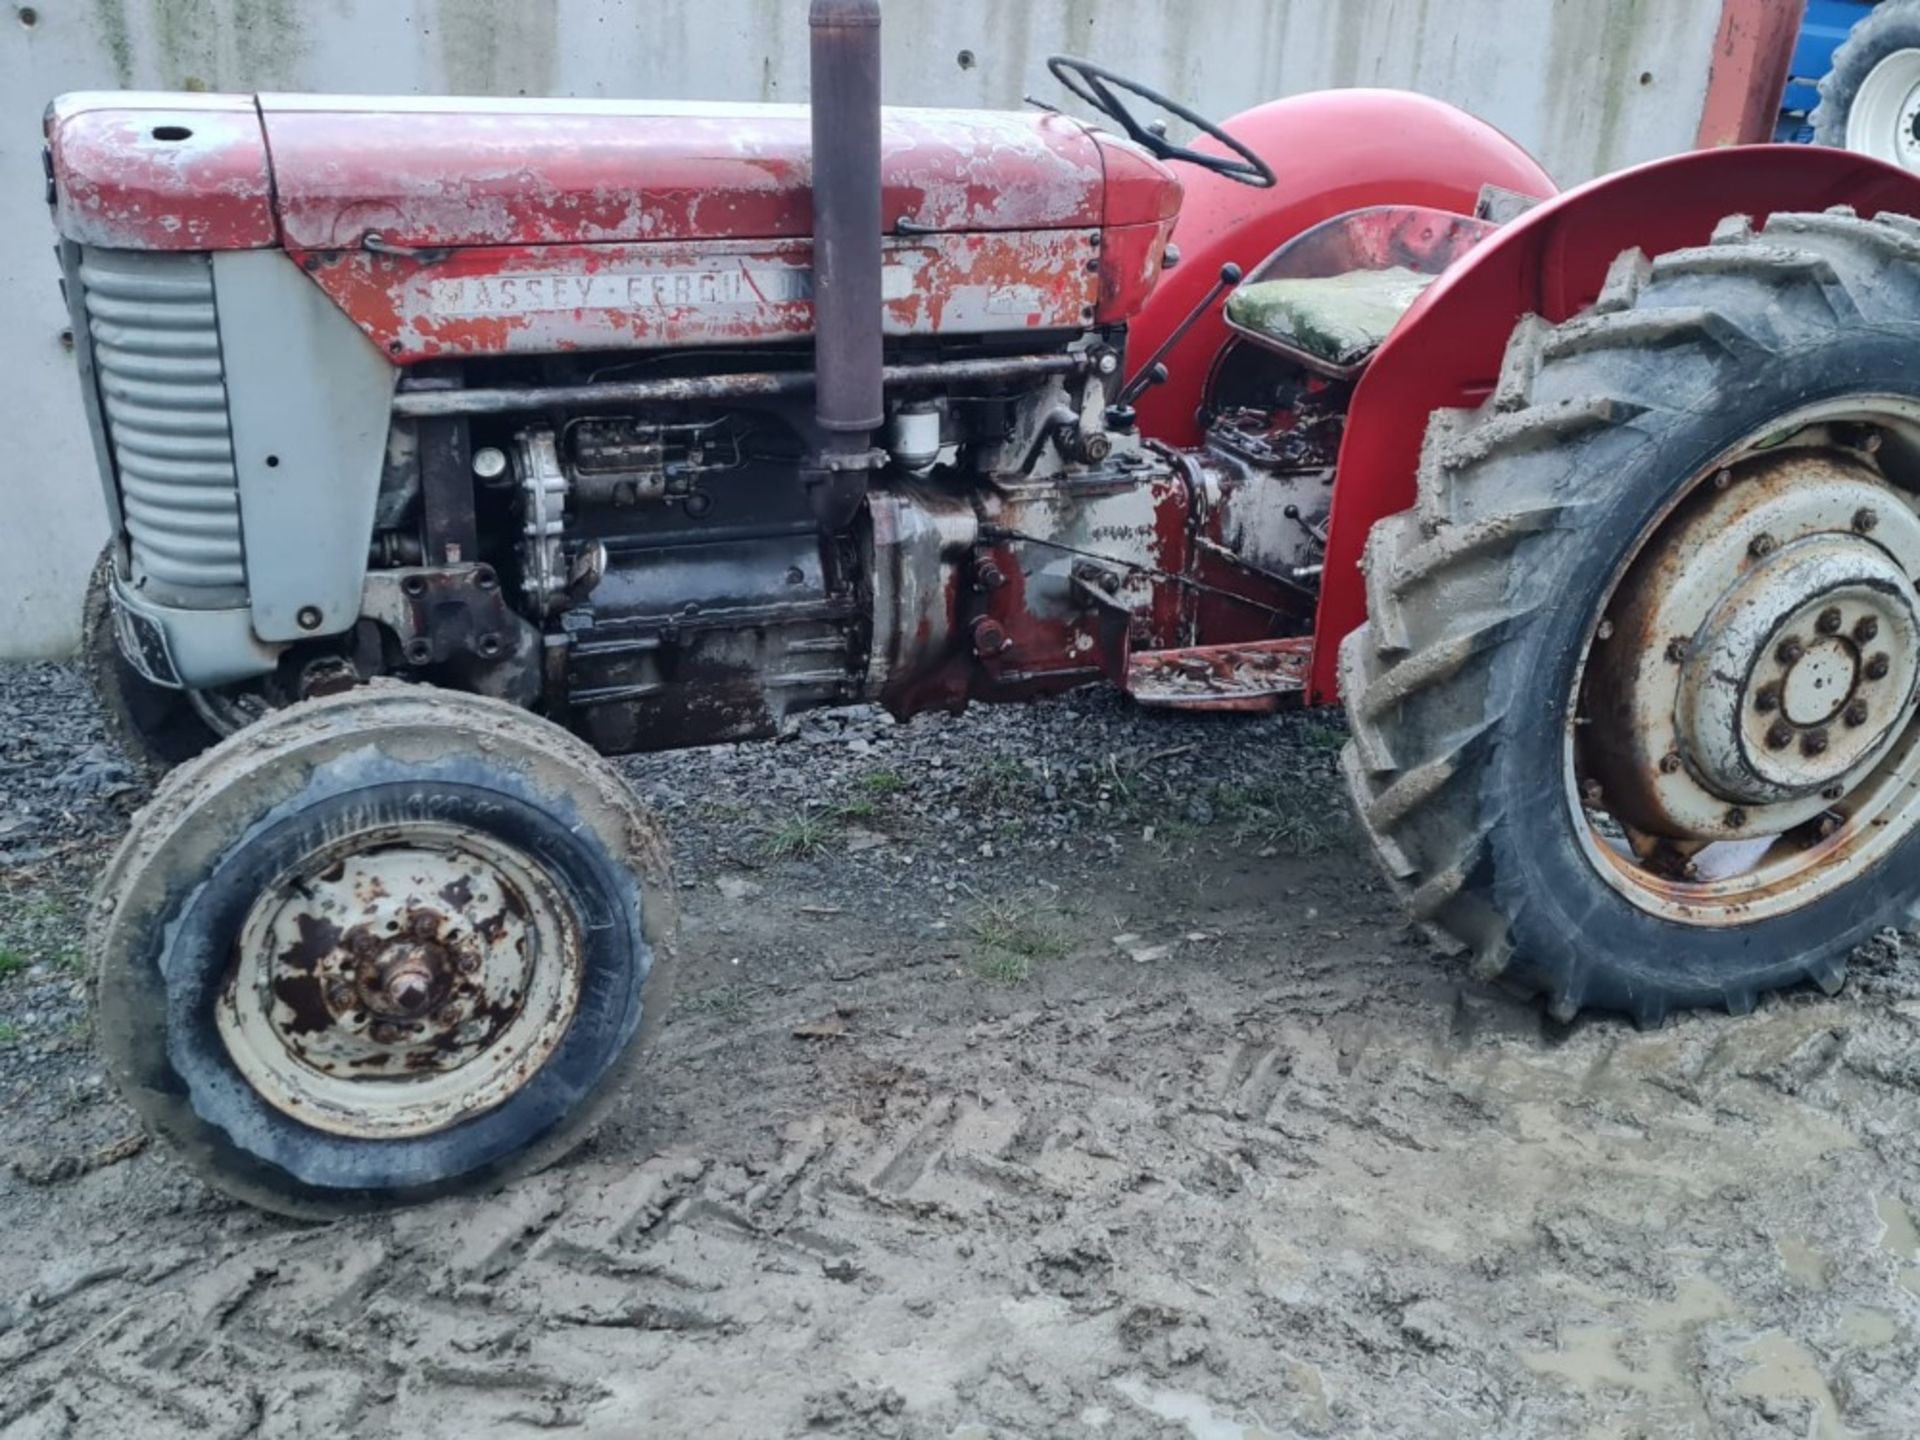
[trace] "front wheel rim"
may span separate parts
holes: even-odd
[[[501,839],[463,827],[422,820],[362,831],[319,845],[264,888],[241,923],[233,966],[216,1003],[216,1023],[229,1058],[246,1082],[273,1108],[316,1129],[352,1138],[387,1139],[430,1135],[505,1104],[539,1072],[563,1039],[579,1004],[582,979],[581,930],[573,907],[540,865]]]
[[[1860,86],[1847,116],[1846,149],[1920,171],[1920,49],[1904,49],[1887,55],[1874,66]]]
[[[1903,398],[1860,398],[1797,412],[1729,452],[1684,487],[1623,559],[1587,640],[1575,683],[1567,739],[1567,797],[1585,855],[1607,882],[1643,910],[1693,926],[1731,926],[1772,918],[1817,902],[1862,876],[1920,826],[1920,601],[1913,582],[1920,573],[1920,404]]]

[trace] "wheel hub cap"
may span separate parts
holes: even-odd
[[[1613,815],[1647,835],[1708,841],[1784,832],[1817,816],[1883,757],[1913,715],[1920,646],[1920,609],[1910,577],[1920,573],[1920,517],[1891,494],[1865,461],[1831,450],[1786,452],[1755,459],[1703,490],[1638,559],[1612,613],[1612,637],[1594,647],[1595,693],[1606,697],[1584,720],[1594,782]]]
[[[1839,781],[1890,738],[1913,682],[1913,658],[1920,631],[1911,587],[1887,553],[1865,537],[1819,533],[1797,541],[1758,562],[1724,592],[1691,642],[1681,675],[1676,718],[1681,753],[1707,788],[1724,800],[1762,804],[1802,797]],[[1713,585],[1712,575],[1682,575],[1676,583]]]
[[[1803,659],[1788,667],[1783,692],[1782,710],[1788,723],[1804,728],[1824,725],[1839,713],[1856,687],[1861,668],[1856,652],[1844,641],[1823,638],[1807,651]]]
[[[507,845],[451,826],[419,824],[336,841],[301,863],[258,897],[241,929],[238,960],[219,1007],[218,1024],[230,1055],[246,1079],[274,1106],[323,1131],[361,1136],[426,1134],[502,1103],[539,1069],[566,1031],[579,991],[579,943],[572,911],[540,871]]]

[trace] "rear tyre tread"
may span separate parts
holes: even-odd
[[[1494,394],[1480,411],[1445,410],[1432,415],[1420,463],[1414,509],[1383,521],[1366,553],[1370,622],[1343,640],[1338,673],[1353,735],[1342,765],[1370,844],[1416,917],[1468,948],[1478,971],[1545,998],[1553,1018],[1565,1022],[1589,1002],[1625,1011],[1642,1027],[1658,1027],[1675,1006],[1702,1003],[1570,955],[1518,954],[1512,940],[1526,897],[1504,892],[1491,875],[1490,837],[1501,819],[1481,778],[1519,681],[1490,660],[1556,598],[1552,583],[1569,545],[1589,543],[1579,532],[1579,463],[1564,446],[1586,444],[1642,445],[1689,402],[1658,391],[1660,357],[1672,355],[1719,377],[1835,331],[1835,317],[1859,315],[1862,295],[1884,300],[1888,283],[1920,287],[1920,270],[1890,281],[1885,273],[1915,259],[1920,223],[1831,214],[1775,216],[1760,237],[1741,216],[1721,223],[1714,244],[1654,260],[1631,250],[1614,261],[1598,306],[1556,328],[1531,317],[1515,330]],[[1802,975],[1824,985],[1841,983],[1844,963],[1807,956]],[[1446,601],[1475,593],[1502,596],[1498,614]],[[1729,1008],[1755,1003],[1753,987],[1730,982],[1720,997]],[[1920,318],[1920,302],[1901,316]]]

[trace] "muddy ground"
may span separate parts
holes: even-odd
[[[1340,733],[1322,716],[1179,722],[1096,698],[896,727],[869,713],[809,722],[785,743],[631,762],[674,836],[688,941],[679,999],[650,1077],[587,1152],[510,1191],[327,1228],[286,1224],[220,1200],[141,1138],[90,1058],[79,951],[82,895],[140,791],[104,745],[73,673],[0,669],[0,1433],[8,1437],[631,1436],[1578,1436],[1887,1437],[1920,1435],[1920,953],[1891,935],[1861,956],[1845,993],[1780,996],[1746,1019],[1689,1016],[1652,1035],[1602,1016],[1564,1028],[1482,986],[1406,930],[1347,831],[1333,770]]]

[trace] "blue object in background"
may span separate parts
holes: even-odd
[[[1805,22],[1796,48],[1789,85],[1786,92],[1776,138],[1784,142],[1811,143],[1813,135],[1810,117],[1819,100],[1818,84],[1831,68],[1834,51],[1845,41],[1853,29],[1872,10],[1879,0],[1809,0]]]

